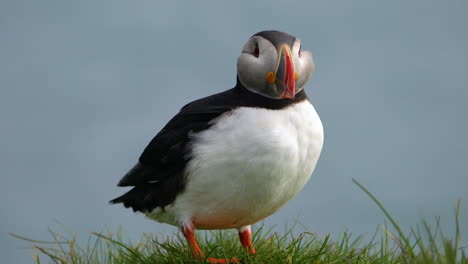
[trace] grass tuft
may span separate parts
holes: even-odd
[[[453,241],[443,234],[439,226],[439,219],[436,217],[435,226],[431,227],[426,221],[422,221],[422,225],[417,226],[408,234],[404,234],[397,222],[377,199],[363,186],[357,180],[352,181],[373,200],[384,214],[390,223],[391,229],[386,222],[377,228],[371,239],[367,240],[362,236],[355,237],[349,232],[342,233],[340,237],[333,242],[329,234],[321,237],[306,231],[294,237],[292,230],[280,235],[262,226],[253,232],[253,242],[258,253],[252,256],[244,252],[239,243],[237,233],[233,231],[212,231],[198,234],[200,246],[208,257],[223,258],[241,258],[244,263],[292,264],[301,263],[354,263],[359,264],[363,263],[404,264],[410,263],[423,264],[453,264],[457,263],[468,264],[468,259],[465,254],[465,246],[460,246],[460,231],[459,227],[460,211],[460,200],[455,211],[455,237]],[[136,245],[125,239],[122,230],[114,234],[110,232],[102,233],[90,232],[88,242],[84,247],[78,244],[76,234],[67,237],[50,230],[51,241],[35,240],[13,234],[12,236],[30,243],[35,253],[33,257],[36,264],[47,263],[72,264],[134,264],[160,263],[164,264],[199,263],[193,259],[184,238],[178,234],[170,238],[161,239],[153,235],[146,234]]]

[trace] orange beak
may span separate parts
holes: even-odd
[[[291,56],[291,51],[288,45],[282,45],[279,50],[278,55],[278,60],[275,72],[268,72],[266,79],[268,83],[272,84],[276,84],[277,89],[282,92],[281,97],[284,98],[295,99],[295,81],[298,76],[294,69],[294,67]]]
[[[295,74],[294,67],[291,56],[291,52],[290,48],[286,45],[282,45],[279,50],[278,55],[278,63],[277,68],[275,72],[277,85],[280,87],[282,86],[283,88],[282,98],[286,98],[293,99],[295,98]]]

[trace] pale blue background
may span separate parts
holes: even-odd
[[[319,235],[330,233],[335,236],[347,228],[355,234],[371,234],[384,220],[382,213],[350,180],[354,177],[370,189],[407,230],[424,217],[432,222],[433,216],[440,216],[445,233],[453,234],[453,213],[457,199],[462,198],[462,232],[468,237],[468,143],[466,139],[468,132],[468,2],[435,0],[395,1],[358,0],[314,1],[151,1],[110,0],[106,1],[0,0],[0,163],[1,173],[0,196],[0,255],[3,263],[31,263],[31,250],[21,248],[29,245],[6,234],[11,232],[37,239],[50,239],[46,229],[62,230],[57,220],[84,241],[88,235],[85,231],[116,230],[120,224],[135,241],[144,232],[173,233],[177,229],[150,221],[119,206],[109,206],[107,202],[124,191],[115,186],[120,177],[134,164],[144,147],[162,126],[187,102],[232,87],[235,83],[236,60],[244,43],[252,34],[265,29],[276,29],[286,31],[302,39],[303,47],[314,53],[317,70],[306,89],[323,120],[326,136],[323,154],[313,177],[302,192],[284,208],[265,222],[267,226],[276,225],[278,232],[298,221]]]

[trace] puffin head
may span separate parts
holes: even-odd
[[[238,78],[242,85],[249,90],[267,97],[277,99],[287,98],[294,99],[296,94],[301,91],[314,70],[314,65],[311,53],[301,49],[301,44],[300,40],[284,32],[276,31],[263,31],[254,35],[246,42],[238,59],[237,64],[237,72]]]

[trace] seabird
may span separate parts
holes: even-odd
[[[142,212],[151,219],[179,227],[187,241],[192,254],[198,260],[213,263],[228,263],[237,261],[211,258],[206,259],[195,238],[194,229],[237,229],[242,246],[253,255],[255,250],[251,240],[251,225],[275,213],[299,192],[309,179],[319,158],[323,143],[323,129],[321,121],[303,88],[314,70],[314,65],[311,53],[301,49],[301,41],[295,37],[281,31],[261,31],[247,40],[237,61],[237,83],[234,88],[192,102],[184,106],[151,141],[141,155],[138,162],[119,182],[118,186],[133,188],[110,203],[120,203],[136,212]]]

